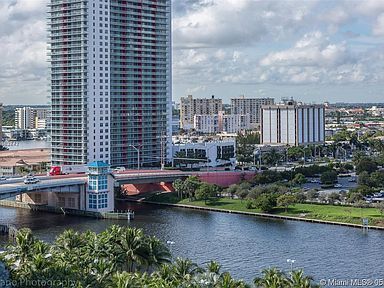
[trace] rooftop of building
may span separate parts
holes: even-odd
[[[323,104],[313,104],[300,102],[292,100],[284,100],[280,102],[279,103],[263,105],[262,106],[263,109],[268,108],[311,108],[317,107],[318,108],[323,108],[326,106]]]
[[[90,163],[89,162],[88,167],[93,168],[106,168],[110,166],[106,163],[102,161],[95,161]]]
[[[0,153],[0,166],[5,167],[15,166],[20,165],[33,165],[38,164],[44,162],[50,162],[50,148],[43,148],[41,149],[14,150],[2,151]]]
[[[232,98],[230,99],[233,100],[272,100],[274,101],[275,99],[271,97],[247,97],[243,95],[240,95],[240,96]]]
[[[172,138],[173,144],[189,144],[191,143],[208,145],[206,144],[213,144],[217,143],[218,144],[223,143],[234,142],[236,138],[231,138],[221,139],[217,137],[206,137],[202,136],[198,137],[174,136]]]

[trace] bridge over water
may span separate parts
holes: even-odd
[[[99,182],[92,182],[95,175],[91,173],[88,175],[80,174],[72,175],[46,176],[38,177],[40,182],[33,184],[25,184],[23,178],[13,178],[0,183],[0,200],[17,196],[19,200],[32,204],[52,205],[61,207],[87,210],[87,207],[92,207],[89,203],[93,201],[99,202],[90,198],[89,194],[93,194],[98,199],[100,193],[89,191],[91,186]],[[104,190],[104,194],[108,193],[108,200],[101,200],[110,203],[114,201],[114,187],[124,186],[129,187],[138,193],[152,191],[159,189],[163,189],[166,191],[171,191],[172,187],[171,183],[178,179],[184,179],[192,175],[196,175],[203,181],[224,186],[239,182],[241,179],[248,178],[255,174],[251,173],[247,175],[242,172],[228,171],[220,171],[188,172],[160,170],[129,170],[122,172],[105,172],[106,181],[108,189]],[[108,205],[108,210],[112,207]]]

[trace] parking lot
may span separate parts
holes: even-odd
[[[356,188],[357,186],[357,182],[349,182],[350,178],[351,177],[338,177],[338,184],[342,185],[340,186],[342,187],[336,187],[328,189],[325,189],[321,188],[321,185],[320,178],[308,178],[308,183],[304,184],[303,187],[305,189],[315,189],[330,193],[334,192],[338,192],[342,190],[344,190],[348,191],[349,189]],[[311,183],[312,179],[313,180],[317,181],[317,183]]]

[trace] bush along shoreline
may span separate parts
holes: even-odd
[[[269,215],[276,218],[277,216],[294,217],[302,221],[314,220],[334,223],[357,227],[362,227],[362,219],[368,219],[369,227],[380,229],[384,228],[384,203],[368,204],[363,201],[349,202],[345,200],[349,195],[341,193],[320,194],[314,189],[305,191],[300,187],[306,180],[302,174],[296,174],[292,180],[285,181],[278,172],[269,171],[263,175],[258,175],[252,180],[233,185],[225,189],[212,184],[200,182],[197,177],[192,176],[184,180],[176,180],[173,184],[175,192],[153,195],[147,198],[145,202],[183,205],[208,209]]]
[[[305,275],[302,270],[296,270],[286,273],[275,268],[271,268],[264,270],[254,279],[253,283],[246,283],[242,280],[234,279],[229,272],[223,272],[219,263],[212,261],[203,267],[199,266],[188,259],[172,258],[169,250],[165,244],[155,237],[145,235],[141,229],[113,225],[99,234],[88,231],[83,233],[67,230],[58,236],[53,243],[47,243],[35,238],[30,229],[21,229],[16,236],[15,243],[7,247],[0,255],[0,259],[5,265],[9,273],[9,286],[16,287],[72,287],[81,288],[85,287],[102,288],[109,287],[113,288],[148,287],[159,288],[174,287],[197,288],[201,287],[224,288],[244,288],[248,287],[281,288],[300,287],[304,288],[319,287],[311,277]]]

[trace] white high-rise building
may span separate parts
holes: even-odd
[[[49,15],[51,79],[51,104],[52,110],[51,121],[52,165],[71,164],[82,164],[99,160],[106,162],[113,166],[136,166],[137,156],[136,148],[140,150],[140,164],[150,165],[158,163],[167,156],[171,158],[171,123],[172,119],[171,72],[171,0],[49,0]]]
[[[316,144],[324,143],[325,139],[325,113],[324,105],[308,105],[299,103],[292,101],[288,101],[284,103],[275,105],[268,105],[262,106],[261,115],[261,144],[285,144],[295,146],[299,145]]]
[[[15,113],[15,128],[17,129],[21,129],[25,130],[30,129],[34,129],[34,112],[32,108],[30,107],[24,107],[20,108],[16,108]]]
[[[228,115],[223,115],[222,124],[222,132],[231,133],[237,133],[241,131],[247,130],[252,128],[251,123],[251,118],[249,114],[241,115],[243,114],[232,114]]]
[[[216,114],[208,115],[204,114],[206,115],[194,115],[194,122],[193,127],[197,132],[213,134],[218,133],[222,131],[222,118],[221,114]]]
[[[207,115],[194,115],[194,124],[193,128],[198,132],[213,134],[224,132],[229,133],[237,133],[241,131],[251,129],[250,118],[249,114],[244,115],[232,114],[227,115],[223,112],[225,111],[221,111],[217,114]]]

